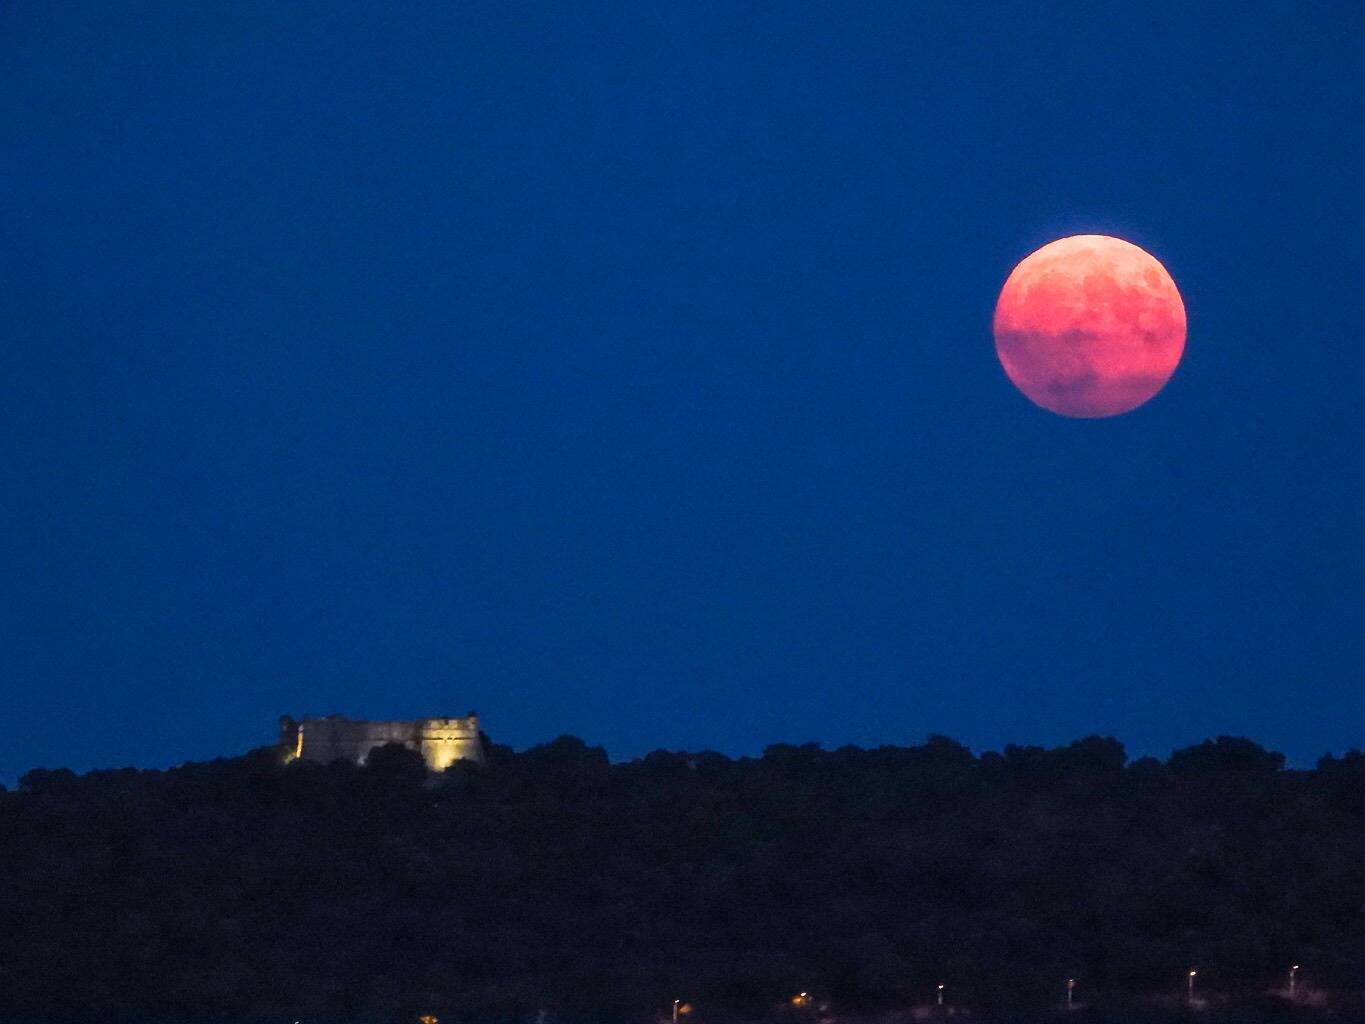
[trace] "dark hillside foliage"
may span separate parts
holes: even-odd
[[[1293,962],[1316,990],[1365,988],[1365,756],[1355,752],[1298,772],[1249,740],[1219,738],[1156,760],[1128,762],[1118,741],[1094,736],[1057,749],[1013,746],[979,756],[943,736],[919,746],[869,749],[774,745],[760,758],[657,752],[630,763],[610,764],[604,751],[567,736],[519,754],[494,745],[484,766],[462,763],[428,778],[418,756],[395,746],[377,751],[367,766],[282,764],[274,750],[166,771],[33,771],[0,797],[0,1019],[413,1019],[421,1012],[459,1020],[651,1019],[681,996],[697,1006],[697,1020],[766,1015],[799,990],[845,1014],[885,1014],[928,1002],[941,981],[955,1003],[983,1012],[1048,1012],[1071,976],[1094,1007],[1180,995],[1190,966],[1209,998],[1267,999]]]

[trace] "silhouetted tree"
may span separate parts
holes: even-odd
[[[1171,771],[1184,775],[1204,775],[1221,772],[1250,773],[1274,773],[1283,768],[1285,759],[1282,754],[1270,752],[1248,739],[1221,736],[1214,740],[1207,740],[1197,745],[1175,751],[1168,760]]]
[[[400,743],[390,742],[373,749],[366,759],[365,771],[371,776],[387,784],[417,786],[426,781],[427,769],[422,755]]]

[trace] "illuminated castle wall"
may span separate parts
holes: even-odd
[[[477,715],[472,713],[464,717],[381,722],[357,721],[336,715],[298,720],[282,717],[280,745],[287,760],[302,759],[326,763],[341,759],[362,765],[373,749],[388,743],[398,743],[421,754],[432,772],[443,770],[458,759],[483,760]]]

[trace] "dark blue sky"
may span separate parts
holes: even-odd
[[[772,741],[875,744],[946,732],[978,748],[1113,732],[1135,753],[1161,753],[1217,733],[1248,734],[1300,761],[1365,743],[1365,355],[1365,18],[1357,4],[937,4],[455,4],[342,2],[110,3],[4,4],[0,37],[0,780],[34,767],[159,766],[271,742],[279,713],[399,717],[478,710],[494,739],[521,746],[573,732],[623,758],[662,746],[756,752]],[[1136,413],[1106,421],[1069,421],[1040,411],[1012,389],[996,361],[988,326],[998,288],[1016,261],[1050,239],[1080,231],[1120,235],[1163,260],[1184,294],[1191,326],[1185,359],[1166,391]]]

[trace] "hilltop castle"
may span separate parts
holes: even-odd
[[[460,759],[482,761],[483,755],[477,714],[471,713],[464,717],[379,722],[357,721],[338,715],[297,720],[287,716],[281,718],[280,746],[286,760],[302,759],[325,763],[341,759],[362,765],[372,750],[388,743],[398,743],[421,754],[430,770],[441,771]]]

